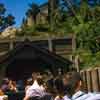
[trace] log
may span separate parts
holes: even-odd
[[[99,92],[99,83],[98,70],[97,69],[93,69],[91,75],[92,73],[92,81],[93,91],[95,92]]]
[[[87,86],[88,92],[92,92],[92,83],[91,74],[91,70],[87,70],[86,72],[87,82]]]

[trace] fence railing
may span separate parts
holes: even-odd
[[[100,92],[100,68],[92,68],[94,69],[89,69],[80,71],[81,75],[83,79],[85,88],[86,90],[92,92],[90,91],[96,92]]]

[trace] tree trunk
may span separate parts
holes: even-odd
[[[55,23],[54,18],[54,14],[56,9],[58,8],[59,0],[49,0],[48,10],[49,14],[48,12],[49,16],[49,20],[51,31],[54,29],[54,23],[55,25],[54,21]]]

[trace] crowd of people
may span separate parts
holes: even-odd
[[[74,72],[69,72],[63,75],[59,74],[59,75],[54,77],[53,75],[49,75],[48,73],[48,75],[44,74],[41,75],[40,73],[32,73],[32,80],[31,78],[27,80],[27,82],[25,90],[25,96],[23,100],[100,100],[100,95],[99,93],[95,93],[89,92],[84,91],[84,84],[81,77],[80,73],[73,71]]]
[[[79,73],[75,71],[69,72],[62,74],[60,70],[58,73],[58,75],[54,76],[50,71],[48,72],[42,73],[42,74],[38,72],[34,72],[32,73],[32,77],[26,80],[25,84],[24,84],[24,88],[23,88],[25,92],[25,97],[24,95],[23,100],[100,100],[100,93],[94,93],[85,91],[84,87],[84,83],[81,77],[80,73]],[[5,78],[5,80],[4,78],[0,87],[0,96],[5,95],[6,92],[10,92],[9,91],[14,93],[19,92],[20,88],[19,87],[23,86],[22,84],[18,85],[16,81],[8,79],[9,78]],[[4,99],[2,100],[6,100],[8,99]],[[19,83],[21,83],[20,81]]]

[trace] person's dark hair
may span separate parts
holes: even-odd
[[[9,79],[7,78],[5,78],[2,80],[2,84],[9,84]]]
[[[41,100],[40,97],[36,96],[34,97],[30,97],[29,100]]]
[[[76,89],[77,89],[79,82],[83,80],[82,79],[81,76],[79,72],[72,72],[72,74],[71,75],[68,83],[69,87],[70,87],[72,88],[68,91],[71,93],[73,93],[70,95],[74,94]]]
[[[72,96],[71,95],[71,90],[70,92],[71,88],[71,84],[70,86],[69,81],[71,77],[72,73],[70,72],[69,72],[63,75],[64,90],[64,95]]]
[[[43,96],[39,99],[42,100],[54,100],[53,96],[48,94],[47,94]]]
[[[49,79],[48,81],[47,79],[46,86],[46,92],[50,94],[54,97],[56,96],[56,94],[54,86],[54,79]]]
[[[43,85],[44,83],[43,77],[41,76],[37,76],[37,81],[39,85]]]
[[[59,96],[62,95],[60,96],[64,95],[64,85],[62,79],[58,78],[55,80],[55,87],[57,91],[57,93]]]

